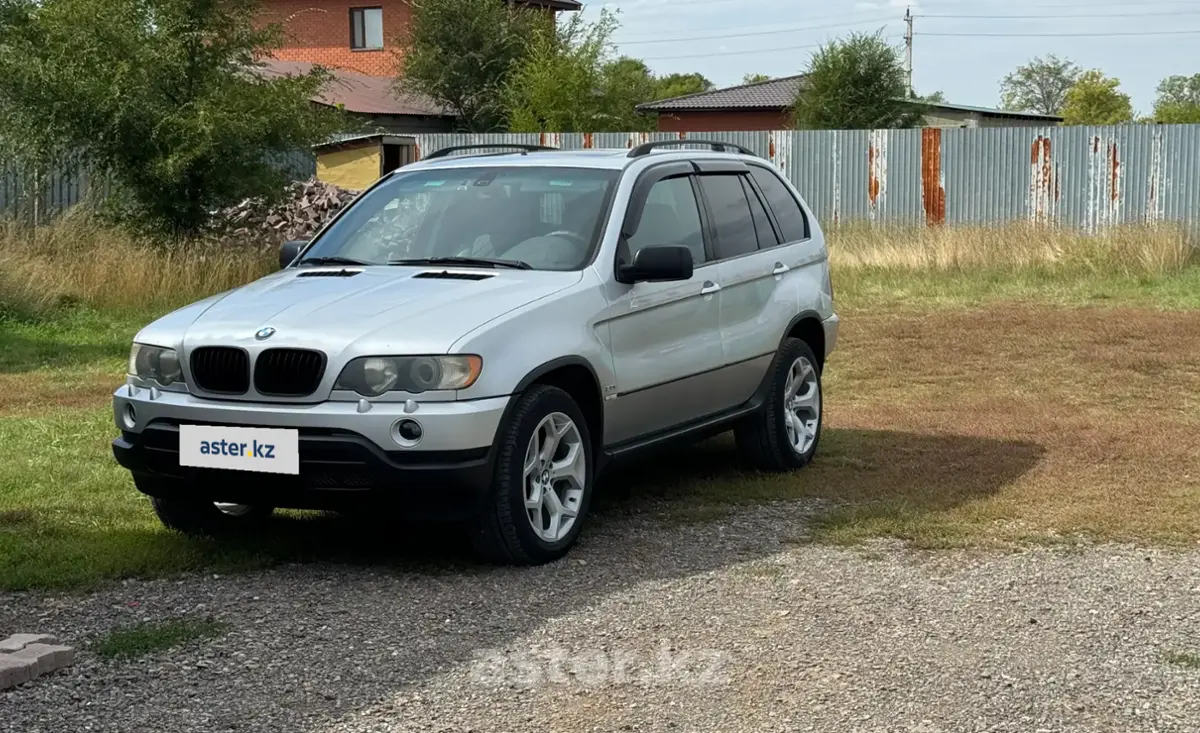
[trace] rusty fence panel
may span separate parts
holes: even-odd
[[[854,221],[908,224],[992,224],[1017,221],[1052,223],[1092,230],[1116,224],[1178,222],[1200,228],[1200,125],[1129,125],[1109,127],[940,128],[860,131],[759,131],[684,133],[607,133],[437,134],[414,136],[413,161],[441,147],[476,143],[542,145],[567,149],[625,149],[654,140],[711,139],[742,145],[771,162],[795,184],[825,225]],[[81,201],[91,188],[85,170],[57,171],[41,178],[40,195],[34,196],[30,178],[0,161],[0,216],[51,215]],[[297,177],[313,176],[316,164],[309,152],[299,152],[280,161]]]
[[[1200,227],[1200,125],[1127,125],[1107,127],[931,128],[907,130],[665,133],[553,133],[478,135],[441,134],[417,136],[418,155],[453,145],[486,143],[547,145],[564,149],[625,148],[650,140],[707,139],[738,143],[770,161],[791,179],[825,225],[854,221],[905,224],[995,224],[1020,221],[1057,224],[1093,230],[1118,224],[1178,222]]]

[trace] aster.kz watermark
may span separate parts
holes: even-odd
[[[561,648],[547,648],[524,651],[487,650],[477,654],[471,672],[473,681],[479,685],[531,687],[546,683],[575,683],[587,687],[622,685],[648,686],[665,685],[707,687],[727,685],[729,680],[726,670],[729,662],[729,653],[717,650],[680,650],[664,641],[656,651],[610,650],[569,650]]]

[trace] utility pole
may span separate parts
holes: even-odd
[[[911,97],[914,93],[912,80],[913,72],[913,61],[912,57],[913,43],[913,17],[911,7],[906,8],[905,23],[906,21],[905,43],[905,64],[906,82]]]

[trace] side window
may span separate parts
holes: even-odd
[[[651,188],[635,235],[628,240],[628,255],[631,259],[642,247],[664,245],[685,245],[691,250],[695,267],[705,262],[704,243],[698,207],[689,176],[661,180]]]
[[[739,175],[704,175],[699,178],[712,218],[717,240],[714,245],[716,259],[727,259],[757,251],[757,238],[749,206]]]
[[[773,212],[781,230],[785,242],[794,242],[809,238],[809,226],[803,211],[793,195],[774,173],[759,166],[751,166],[752,175],[765,195],[769,206]]]
[[[754,225],[756,232],[759,249],[768,249],[776,246],[780,243],[763,204],[748,178],[741,177],[745,194],[749,202]]]

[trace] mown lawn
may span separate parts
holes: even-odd
[[[940,275],[856,271],[834,276],[845,326],[826,378],[826,426],[819,458],[809,469],[786,477],[761,475],[742,469],[728,437],[687,449],[682,460],[653,460],[613,476],[608,485],[633,488],[632,499],[608,498],[598,508],[615,519],[630,506],[662,514],[664,521],[713,521],[742,505],[799,498],[822,499],[824,507],[813,528],[780,528],[798,541],[852,542],[885,535],[929,547],[1107,539],[1183,545],[1200,539],[1200,361],[1200,269],[1190,268],[1176,274],[1145,278],[1048,273]],[[129,340],[152,313],[107,313],[79,307],[36,321],[0,321],[0,589],[85,588],[116,578],[157,576],[202,569],[223,572],[286,560],[352,558],[361,562],[386,562],[392,557],[386,532],[367,539],[320,519],[292,516],[279,520],[271,536],[239,545],[190,539],[162,530],[146,502],[111,457],[110,393],[121,382]]]

